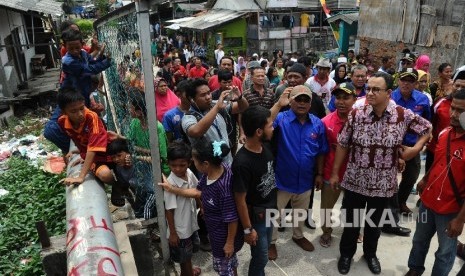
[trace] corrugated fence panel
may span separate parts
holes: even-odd
[[[367,37],[393,41],[398,41],[398,35],[402,33],[402,28],[403,0],[363,0],[360,4],[360,16],[358,28],[358,37]]]
[[[456,0],[451,3],[453,7],[451,14],[451,21],[446,25],[451,26],[461,26],[463,17],[465,16],[465,0]]]
[[[421,13],[419,29],[418,30],[417,45],[424,46],[432,46],[437,30],[437,10],[436,6],[438,1],[434,0],[425,0],[423,4],[420,9],[420,13]]]
[[[401,42],[402,41],[406,43],[415,44],[420,17],[420,0],[404,0],[402,4],[404,7],[403,20],[403,29]]]

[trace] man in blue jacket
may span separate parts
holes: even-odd
[[[293,210],[294,217],[293,222],[298,224],[293,226],[293,235],[292,240],[305,251],[313,251],[314,247],[312,243],[304,237],[302,228],[305,221],[297,221],[296,217],[296,213],[306,212],[308,207],[314,183],[318,189],[323,182],[322,173],[323,175],[324,156],[328,151],[328,146],[324,126],[321,120],[315,116],[309,113],[311,105],[312,93],[309,88],[303,85],[299,85],[292,88],[287,88],[290,92],[290,110],[284,111],[279,113],[274,121],[273,125],[277,148],[275,174],[277,190],[277,208],[279,214],[290,200]],[[277,258],[276,239],[277,241],[277,228],[274,227],[272,241],[268,253],[268,257],[271,261]],[[305,213],[303,217],[307,218],[307,214]]]

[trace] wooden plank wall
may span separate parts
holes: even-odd
[[[360,5],[360,15],[358,29],[358,36],[363,37],[367,37],[393,41],[398,41],[398,34],[402,33],[403,0],[363,0]]]
[[[438,34],[438,25],[443,30],[446,30],[441,27],[461,27],[462,21],[465,14],[465,0],[363,0],[360,4],[360,15],[358,31],[359,38],[372,38],[390,41],[396,41],[421,46],[431,47],[436,42],[441,44],[440,38],[445,36],[442,34]]]

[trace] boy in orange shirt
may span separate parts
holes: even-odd
[[[84,161],[80,173],[78,177],[67,177],[61,181],[67,185],[78,185],[84,182],[86,175],[90,170],[98,179],[107,184],[114,184],[115,180],[110,168],[113,164],[111,162],[111,157],[106,154],[106,150],[109,138],[103,123],[96,113],[88,109],[85,105],[85,100],[82,94],[73,88],[61,88],[58,94],[58,104],[63,114],[58,119],[58,124],[63,131],[72,139],[79,151],[81,157]],[[125,202],[123,198],[115,196],[121,195],[121,188],[117,187],[113,187],[112,196],[112,203],[116,206],[123,206]]]

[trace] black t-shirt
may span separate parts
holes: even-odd
[[[264,146],[261,153],[255,153],[250,151],[243,147],[239,150],[235,156],[232,164],[233,180],[233,192],[246,192],[246,203],[255,207],[276,208],[277,200],[277,193],[273,162],[274,159],[271,150]]]

